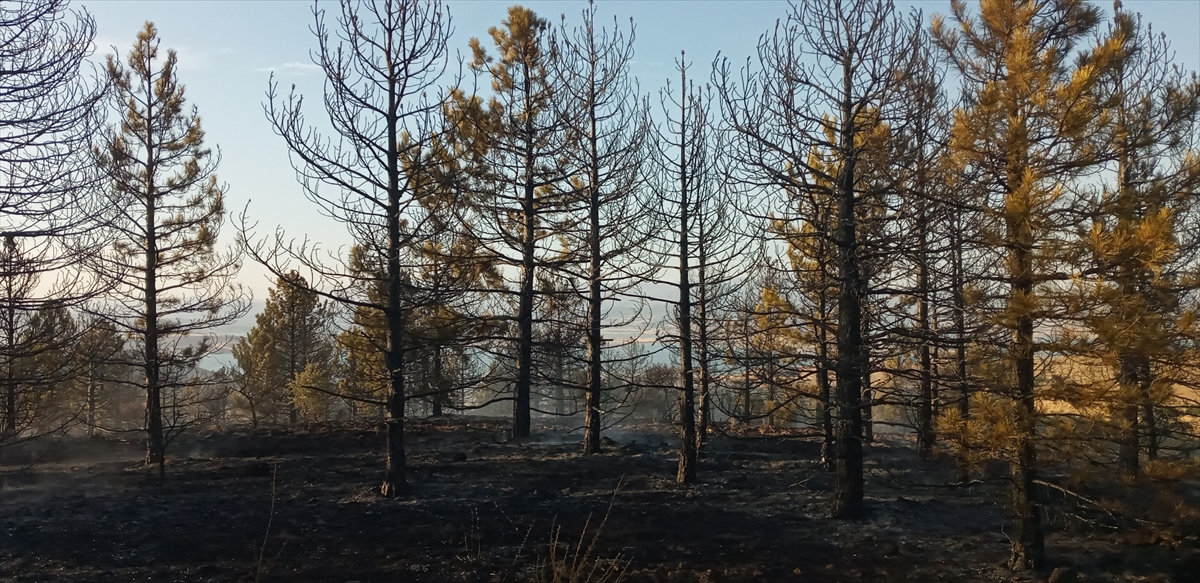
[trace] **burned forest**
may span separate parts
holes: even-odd
[[[148,20],[107,48],[106,7],[81,0],[11,0],[0,11],[0,582],[426,581],[571,583],[796,581],[1200,582],[1200,80],[1189,57],[1133,3],[1105,6],[1080,0],[810,1],[755,5],[772,16],[746,53],[665,46],[627,12],[713,11],[719,3],[530,2],[479,28],[493,8],[457,0],[338,0],[307,3],[298,29],[290,16],[261,26],[310,58],[267,68],[232,47],[208,54]],[[256,76],[251,124],[211,103],[212,54],[241,58]],[[285,14],[289,3],[245,3],[229,10]],[[237,93],[242,74],[228,69],[226,93]]]

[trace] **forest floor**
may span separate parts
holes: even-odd
[[[547,564],[585,564],[591,582],[862,581],[1039,581],[1051,574],[1017,575],[1004,567],[1009,552],[1006,483],[999,467],[971,487],[953,487],[952,460],[919,461],[903,438],[885,439],[866,449],[868,518],[852,523],[827,518],[833,478],[818,464],[819,444],[796,436],[750,433],[713,437],[698,470],[700,484],[685,486],[674,483],[677,438],[665,427],[614,428],[603,454],[581,457],[578,435],[544,427],[529,441],[507,441],[502,422],[476,419],[443,419],[409,424],[410,494],[391,501],[377,495],[383,435],[375,430],[322,427],[304,431],[244,430],[180,437],[162,479],[141,466],[138,444],[104,439],[65,439],[28,466],[30,451],[9,450],[0,471],[0,582],[212,581],[347,582],[408,581],[518,582],[547,580]],[[1092,512],[1065,496],[1050,508],[1047,544],[1050,567],[1070,566],[1082,581],[1200,581],[1200,531],[1147,525],[1113,531],[1102,512]],[[1145,483],[1142,499],[1170,498],[1180,504],[1195,504],[1196,485]]]

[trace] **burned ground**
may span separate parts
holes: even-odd
[[[615,430],[603,454],[583,458],[575,434],[548,427],[528,442],[506,442],[502,422],[458,419],[411,423],[409,430],[410,494],[392,501],[376,495],[382,434],[374,430],[324,427],[296,433],[275,430],[237,431],[180,438],[163,479],[141,467],[141,446],[114,440],[67,439],[42,452],[9,450],[0,469],[0,581],[335,581],[534,581],[545,573],[553,532],[559,532],[556,558],[585,554],[595,532],[600,531],[587,562],[594,582],[605,572],[624,581],[1003,581],[1036,579],[1008,571],[1006,483],[999,467],[971,487],[953,487],[951,460],[919,461],[903,439],[886,440],[867,449],[869,517],[861,522],[840,522],[825,517],[833,481],[818,464],[819,444],[797,436],[749,434],[714,437],[700,466],[700,485],[674,484],[676,437],[660,426]],[[1104,513],[1064,494],[1051,500],[1048,552],[1053,566],[1071,566],[1083,581],[1200,581],[1200,542],[1185,526],[1138,523],[1112,530]],[[1164,498],[1191,505],[1195,485],[1144,483],[1142,500]],[[580,549],[580,534],[589,523],[588,535]]]

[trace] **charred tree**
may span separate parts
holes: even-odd
[[[551,62],[559,93],[558,103],[564,131],[572,137],[565,153],[572,192],[567,211],[581,217],[568,232],[573,260],[561,268],[586,285],[587,321],[587,380],[585,385],[584,454],[599,452],[604,384],[603,328],[634,323],[639,314],[626,314],[614,320],[608,313],[610,303],[624,296],[658,267],[644,250],[654,231],[651,201],[643,186],[647,177],[648,137],[651,131],[648,105],[639,97],[636,82],[628,75],[633,54],[634,31],[622,32],[615,24],[611,30],[597,27],[595,4],[583,11],[582,26],[570,31],[564,22],[554,41],[557,58]]]
[[[98,251],[102,237],[99,226],[102,197],[97,197],[100,176],[90,156],[91,139],[101,130],[107,78],[90,67],[96,23],[86,11],[71,11],[67,0],[25,0],[6,3],[0,15],[0,173],[5,177],[0,187],[0,316],[4,328],[0,344],[0,366],[6,371],[0,384],[0,447],[43,434],[61,432],[80,420],[79,412],[53,412],[38,404],[46,402],[50,385],[32,377],[23,382],[21,370],[37,371],[23,365],[35,357],[31,350],[70,348],[77,338],[36,333],[30,325],[51,311],[80,306],[103,289],[90,271],[90,261]],[[36,336],[43,337],[41,342],[29,343]]]
[[[307,198],[347,229],[356,243],[355,252],[347,257],[328,256],[307,240],[293,245],[279,229],[273,237],[256,240],[244,221],[241,233],[251,256],[279,277],[298,266],[311,291],[338,303],[382,316],[385,342],[381,350],[387,374],[385,471],[380,493],[393,498],[406,488],[404,425],[409,348],[406,344],[412,309],[423,301],[409,283],[421,260],[413,248],[428,237],[435,225],[417,197],[437,175],[420,153],[433,149],[435,137],[442,134],[443,97],[439,85],[449,65],[449,15],[439,0],[340,0],[332,32],[323,9],[314,6],[314,34],[319,45],[312,58],[325,78],[324,108],[335,136],[331,138],[307,123],[299,94],[280,95],[272,80],[264,109],[276,132],[283,138]]]
[[[719,61],[714,76],[728,124],[736,134],[735,156],[746,181],[772,186],[786,194],[819,192],[831,201],[833,225],[829,236],[836,250],[836,383],[831,407],[833,412],[835,493],[831,513],[840,518],[858,518],[863,514],[862,431],[862,382],[865,369],[862,330],[863,305],[867,291],[858,225],[861,202],[874,197],[881,183],[859,166],[882,145],[874,137],[883,128],[901,124],[902,81],[909,73],[916,34],[908,22],[898,17],[890,1],[862,0],[846,3],[831,1],[796,4],[772,34],[764,36],[758,47],[757,68],[748,65],[736,79],[727,61]],[[809,54],[817,60],[815,66],[808,63]]]

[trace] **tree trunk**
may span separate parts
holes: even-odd
[[[933,423],[933,399],[931,362],[929,346],[925,345],[921,347],[920,364],[920,389],[918,407],[917,447],[919,457],[927,461],[932,455],[935,438]]]
[[[858,437],[862,443],[870,443],[873,439],[873,433],[871,403],[871,343],[869,337],[869,330],[871,322],[868,303],[869,295],[864,287],[860,296],[861,313],[860,318],[860,345],[861,349],[860,360],[861,371],[860,402],[860,420]],[[860,279],[865,282],[870,280],[870,265],[860,265]]]
[[[1042,526],[1041,509],[1035,484],[1037,460],[1035,438],[1035,372],[1034,319],[1029,309],[1023,309],[1017,316],[1013,337],[1013,358],[1015,363],[1017,384],[1014,396],[1017,416],[1014,439],[1016,447],[1011,463],[1014,527],[1010,560],[1010,567],[1015,570],[1040,570],[1044,561],[1044,536]],[[1007,237],[1011,252],[1010,306],[1025,306],[1032,300],[1034,292],[1032,272],[1033,236],[1030,224],[1020,218],[1021,213],[1010,213],[1007,226]],[[1017,187],[1024,182],[1024,168],[1015,164],[1009,168],[1007,179],[1011,189],[1007,196],[1006,208],[1030,209],[1030,189]]]
[[[1037,500],[1035,467],[1036,461],[1035,447],[1031,439],[1027,438],[1020,442],[1014,459],[1011,463],[1012,497],[1014,524],[1010,560],[1010,567],[1014,570],[1040,570],[1044,561],[1044,541],[1041,523],[1041,507]]]
[[[4,387],[5,391],[5,415],[3,431],[0,435],[0,443],[6,442],[16,437],[18,432],[17,403],[17,384],[14,358],[16,354],[16,315],[14,301],[15,301],[12,281],[9,277],[6,284],[9,303],[5,310],[6,320],[5,324],[6,346]],[[8,266],[8,271],[12,273],[12,268]],[[7,259],[10,254],[5,254]]]
[[[837,402],[834,424],[834,463],[835,485],[831,515],[836,518],[857,519],[863,515],[863,477],[861,433],[862,337],[862,306],[864,281],[861,272],[855,203],[855,183],[856,161],[854,152],[856,135],[854,113],[850,101],[852,94],[850,60],[844,62],[844,80],[839,146],[843,154],[842,167],[837,180],[838,207],[837,238],[841,276],[838,299],[837,360]]]
[[[955,348],[956,380],[958,391],[958,406],[960,419],[958,430],[961,436],[960,453],[957,462],[957,483],[964,484],[969,483],[971,467],[969,449],[971,444],[967,438],[968,423],[970,418],[970,391],[967,376],[965,313],[966,312],[962,258],[963,251],[961,235],[958,228],[953,228],[951,237],[954,316],[954,323],[956,343]]]
[[[828,320],[825,291],[818,292],[818,322],[816,326],[816,334],[818,354],[816,373],[821,411],[821,418],[823,437],[821,456],[822,464],[828,469],[832,469],[833,459],[834,436],[833,423],[833,405],[829,369],[829,349],[828,336],[825,324]]]
[[[677,483],[693,483],[696,478],[696,459],[697,455],[695,423],[693,361],[692,357],[691,286],[689,280],[689,229],[690,225],[689,198],[689,180],[686,154],[687,134],[685,125],[687,118],[687,95],[686,72],[681,70],[681,86],[686,93],[681,101],[681,113],[679,174],[680,184],[679,243],[679,280],[678,284],[679,298],[679,324],[680,335],[682,391],[680,396],[681,444],[677,478]]]
[[[586,400],[584,454],[589,455],[600,451],[602,371],[602,339],[601,332],[602,306],[602,261],[600,239],[600,194],[598,187],[599,180],[597,132],[594,102],[594,95],[590,95],[592,107],[588,107],[589,123],[589,147],[592,163],[589,169],[589,266],[588,365],[588,376]]]
[[[1154,404],[1150,394],[1153,378],[1150,367],[1149,359],[1143,358],[1140,364],[1140,391],[1143,407],[1143,413],[1142,418],[1143,426],[1142,430],[1146,437],[1147,449],[1147,460],[1154,460],[1158,458],[1159,439]]]
[[[406,489],[406,469],[404,435],[404,416],[406,403],[405,382],[404,316],[401,301],[402,290],[400,261],[401,239],[401,216],[399,172],[397,148],[398,132],[396,86],[394,80],[389,86],[389,110],[387,114],[388,155],[387,272],[387,307],[384,314],[388,329],[385,359],[389,375],[389,394],[387,399],[386,430],[387,444],[384,481],[379,489],[384,497],[395,497]]]
[[[158,344],[157,295],[157,253],[156,196],[153,188],[154,178],[153,170],[147,172],[145,199],[146,215],[146,249],[144,283],[145,299],[144,365],[147,395],[146,414],[147,450],[146,464],[151,465],[157,464],[160,478],[165,474],[165,442],[163,428],[160,381],[160,368]],[[151,133],[147,138],[147,144],[154,144]],[[148,104],[146,119],[152,120]]]
[[[565,416],[564,365],[565,358],[563,353],[565,347],[559,344],[555,351],[555,375],[556,383],[554,389],[555,412],[556,416]]]
[[[698,394],[698,403],[697,407],[698,411],[697,434],[697,451],[701,451],[706,444],[708,440],[707,434],[711,419],[710,385],[706,363],[702,356],[699,362],[700,368],[700,386]]]
[[[748,426],[751,422],[752,418],[751,375],[751,370],[749,352],[747,349],[746,358],[746,362],[744,368],[744,378],[742,391],[743,413],[743,423]]]
[[[765,374],[767,389],[767,407],[764,413],[763,426],[772,428],[775,428],[779,414],[779,405],[777,400],[776,373],[774,356],[765,361],[765,366],[766,370]]]
[[[401,337],[403,325],[398,307],[393,315],[390,309],[387,317],[389,329],[388,347],[385,359],[389,369],[389,395],[387,401],[386,424],[386,435],[387,445],[384,481],[380,489],[382,495],[386,497],[394,497],[402,493],[406,487],[406,470],[404,432],[404,417],[406,402],[404,390],[404,349]]]
[[[694,398],[694,381],[692,367],[691,340],[689,331],[690,319],[687,315],[691,304],[686,300],[688,287],[685,262],[681,272],[680,290],[681,294],[680,316],[681,324],[681,358],[680,367],[683,384],[680,396],[681,444],[677,479],[677,483],[694,483],[696,478],[695,467],[697,455]]]
[[[1139,460],[1141,446],[1139,436],[1139,400],[1141,400],[1141,384],[1138,377],[1138,368],[1134,362],[1132,356],[1127,355],[1120,358],[1119,383],[1122,393],[1122,398],[1127,400],[1122,409],[1122,432],[1119,448],[1119,465],[1123,474],[1130,477],[1136,477],[1139,473]]]
[[[927,218],[923,208],[918,218],[918,327],[920,338],[920,381],[918,406],[917,448],[920,459],[928,460],[932,455],[935,438],[933,423],[933,414],[932,361],[931,357],[929,303],[928,298],[930,283],[927,252],[928,245]]]
[[[528,438],[531,430],[531,401],[533,338],[533,310],[535,290],[536,212],[535,197],[533,141],[532,115],[527,115],[525,130],[526,149],[525,156],[525,179],[522,206],[522,260],[518,318],[518,337],[517,376],[514,389],[514,397],[512,438]],[[526,70],[525,93],[527,100],[530,93],[529,72]],[[526,111],[531,111],[527,102]]]
[[[0,443],[9,441],[17,436],[17,386],[13,372],[13,365],[11,356],[8,356],[6,364],[5,393],[5,415],[4,426],[2,435],[3,439],[0,439]]]
[[[864,363],[868,364],[863,375],[862,384],[862,438],[865,443],[873,443],[875,435],[873,425],[873,392],[871,384],[871,368],[869,365],[869,357],[864,359]]]
[[[931,340],[932,344],[931,351],[932,355],[931,372],[931,410],[933,422],[933,430],[934,446],[936,446],[937,437],[936,426],[937,420],[941,414],[941,384],[940,382],[941,374],[939,366],[940,359],[940,355],[938,343],[940,340],[935,336],[938,329],[938,323],[935,317],[932,329],[935,335]]]
[[[433,381],[431,384],[433,394],[431,399],[432,405],[432,415],[435,417],[441,417],[444,413],[443,408],[446,397],[446,390],[443,371],[443,348],[440,343],[435,341],[432,358],[432,371]]]
[[[698,409],[697,450],[702,450],[707,441],[707,434],[710,421],[710,380],[708,345],[708,321],[704,263],[706,259],[704,249],[705,243],[702,239],[699,243],[699,295],[697,320],[698,336],[700,384]],[[700,236],[703,237],[703,229]]]
[[[88,435],[89,439],[95,437],[96,421],[96,373],[96,366],[93,364],[90,368],[90,375],[88,380],[87,397],[87,415]]]
[[[5,416],[3,432],[1,442],[5,442],[16,437],[17,433],[16,396],[16,384],[9,371],[5,384]],[[11,362],[8,367],[11,369]]]
[[[294,306],[287,306],[286,332],[288,337],[287,355],[288,361],[288,385],[290,386],[288,408],[289,429],[295,429],[298,422],[298,409],[296,401],[296,389],[294,382],[298,374],[297,349],[297,333],[295,319]]]
[[[872,369],[871,364],[871,346],[869,340],[862,343],[863,348],[862,363],[863,367],[862,386],[862,438],[865,443],[870,443],[874,441],[872,401],[873,397],[871,382]],[[864,333],[865,337],[869,318],[864,317],[863,322]]]

